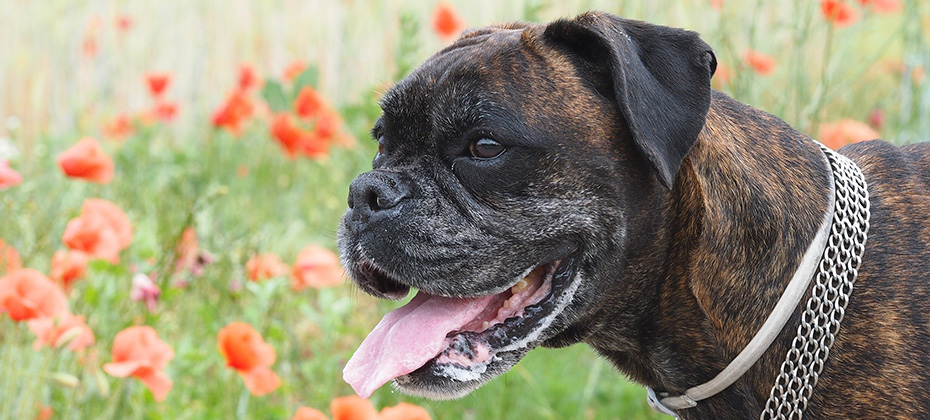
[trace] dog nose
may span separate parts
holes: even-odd
[[[371,171],[362,174],[355,178],[349,186],[348,201],[348,206],[351,210],[353,219],[358,219],[365,221],[377,214],[385,214],[387,210],[393,209],[404,199],[408,197],[410,191],[400,180],[398,174],[378,171]]]

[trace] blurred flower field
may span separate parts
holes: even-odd
[[[717,52],[719,64],[713,87],[773,114],[832,147],[880,136],[898,144],[930,140],[930,3],[923,0],[795,0],[780,2],[741,2],[726,0],[598,1],[559,2],[542,0],[425,2],[338,0],[218,1],[0,0],[0,189],[0,419],[661,419],[646,407],[644,392],[583,346],[535,350],[509,373],[462,400],[438,402],[401,396],[384,387],[367,400],[356,398],[340,377],[345,362],[383,313],[399,305],[366,297],[346,279],[335,253],[336,226],[343,212],[349,181],[369,167],[376,146],[367,133],[379,112],[376,100],[389,86],[468,27],[515,20],[546,21],[594,9],[698,31]]]

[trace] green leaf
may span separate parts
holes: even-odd
[[[287,111],[290,107],[291,101],[288,101],[281,84],[277,81],[268,79],[265,83],[261,90],[261,95],[273,112],[280,112]]]
[[[94,259],[89,262],[87,266],[91,273],[96,274],[101,274],[103,273],[111,275],[115,277],[128,276],[132,274],[124,265],[114,264],[102,259]]]
[[[317,86],[319,70],[314,65],[309,65],[304,71],[295,78],[291,95],[291,103],[295,100],[300,91],[307,86]]]

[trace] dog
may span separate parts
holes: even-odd
[[[339,247],[344,267],[360,289],[376,297],[399,300],[418,289],[413,301],[385,317],[346,365],[345,378],[364,397],[389,380],[402,392],[435,399],[459,398],[509,369],[535,346],[562,347],[584,341],[634,381],[672,396],[713,378],[749,343],[779,299],[831,205],[831,171],[818,144],[779,119],[710,89],[717,62],[712,48],[692,32],[592,12],[546,24],[509,24],[468,31],[391,88],[381,99],[382,114],[371,132],[379,144],[372,171],[359,175],[349,186],[348,207],[339,228]],[[842,323],[804,412],[807,419],[930,418],[930,227],[930,145],[897,146],[875,140],[846,146],[840,152],[858,165],[867,181],[871,214],[868,241]],[[761,414],[801,319],[802,302],[763,355],[732,386],[676,414],[685,419],[744,419]]]

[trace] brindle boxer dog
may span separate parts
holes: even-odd
[[[692,32],[594,13],[546,24],[514,24],[469,31],[384,94],[383,115],[372,130],[379,147],[371,171],[360,175],[351,185],[339,243],[345,267],[361,289],[379,298],[402,299],[412,287],[420,291],[410,304],[386,316],[346,366],[345,378],[364,396],[391,379],[402,392],[434,398],[458,398],[508,370],[535,346],[560,347],[584,341],[636,382],[675,394],[713,378],[746,346],[771,311],[815,235],[829,205],[829,166],[816,143],[775,117],[738,102],[709,87],[717,63],[711,48]],[[926,144],[897,147],[881,140],[848,145],[841,152],[862,167],[871,197],[871,228],[859,275],[836,341],[805,413],[806,419],[930,418],[930,207],[930,147]],[[742,378],[719,394],[678,413],[686,419],[742,419],[759,417],[799,322],[798,309],[774,343]]]

